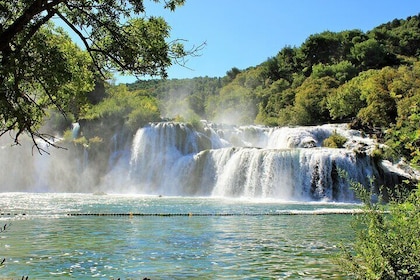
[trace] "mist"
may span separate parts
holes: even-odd
[[[188,121],[200,119],[204,119],[216,123],[220,123],[232,125],[248,125],[253,124],[257,113],[257,103],[249,96],[248,91],[243,91],[243,89],[228,87],[222,92],[215,92],[212,94],[200,92],[202,85],[198,82],[194,80],[182,83],[182,85],[173,87],[168,90],[164,97],[159,97],[160,105],[162,116],[166,119],[171,119]]]
[[[246,125],[253,124],[253,120],[255,117],[255,110],[256,112],[255,106],[251,105],[238,109],[234,109],[218,108],[218,109],[215,113],[215,115],[211,121],[215,122],[216,123],[220,123],[232,125]]]
[[[159,100],[160,104],[160,108],[164,119],[179,119],[188,121],[189,120],[200,118],[189,105],[189,99],[193,92],[195,82],[191,81],[187,83],[183,83],[183,85],[174,89],[169,90],[165,96]]]
[[[26,137],[21,137],[19,145],[13,145],[6,135],[0,138],[0,192],[21,192],[25,191],[42,192],[79,192],[94,191],[97,173],[95,169],[87,165],[88,156],[71,144],[63,142],[56,142],[57,148],[50,145],[40,140],[36,143],[44,150],[38,150],[30,138]]]

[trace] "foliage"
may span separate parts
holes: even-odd
[[[395,55],[389,53],[387,49],[379,42],[372,38],[365,41],[355,44],[351,51],[351,55],[353,59],[360,68],[360,70],[377,69],[390,65],[393,65],[397,63]]]
[[[327,107],[330,113],[331,119],[346,119],[355,118],[360,110],[366,106],[366,101],[361,98],[361,91],[365,80],[369,78],[372,74],[372,72],[367,71],[361,73],[356,77],[344,84],[337,88],[337,90],[332,92],[327,98]]]
[[[160,114],[157,102],[157,100],[153,97],[148,96],[144,91],[129,91],[126,85],[120,85],[118,86],[108,86],[107,92],[108,96],[101,102],[87,110],[81,118],[87,120],[104,119],[109,120],[109,124],[116,120],[123,120],[128,128],[133,131],[149,122],[160,120]]]
[[[354,77],[358,74],[356,67],[350,62],[345,60],[335,64],[329,65],[321,64],[321,63],[313,66],[311,76],[314,78],[320,78],[328,76],[333,78],[339,82],[339,84],[342,84]]]
[[[328,120],[329,116],[327,105],[327,97],[338,84],[334,78],[328,76],[319,79],[315,79],[310,77],[304,81],[302,85],[296,89],[295,103],[292,109],[293,113],[287,123],[296,124],[301,124],[305,125],[322,123]]]
[[[400,19],[395,19],[387,23],[381,25],[375,28],[367,34],[371,37],[374,38],[386,46],[391,52],[399,55],[412,56],[419,56],[419,51],[418,47],[420,43],[420,34],[419,30],[420,22],[420,18],[417,16],[411,16],[404,20]]]
[[[62,112],[72,112],[76,114],[80,103],[84,101],[82,96],[92,89],[93,81],[93,75],[89,68],[90,60],[86,53],[82,52],[61,29],[56,29],[52,28],[41,28],[26,45],[22,47],[22,54],[18,57],[4,57],[0,52],[0,93],[0,108],[0,136],[11,130],[16,130],[15,142],[21,134],[26,132],[30,134],[39,135],[38,129],[49,108],[55,108]]]
[[[398,20],[398,24],[386,24],[367,33],[357,30],[348,30],[340,32],[326,32],[312,35],[298,48],[284,47],[277,56],[270,58],[259,66],[264,69],[266,80],[253,90],[254,94],[261,97],[256,122],[271,125],[320,123],[324,121],[358,119],[366,126],[388,127],[390,123],[395,123],[398,99],[393,94],[392,88],[387,88],[387,84],[392,83],[392,78],[388,79],[391,67],[381,69],[388,66],[405,66],[401,63],[414,63],[418,58],[408,59],[414,53],[414,44],[420,29],[417,24],[419,16],[414,16],[404,20]],[[325,100],[319,103],[320,95],[319,87],[313,86],[308,88],[308,79],[320,79],[329,77],[337,81],[324,88]],[[289,81],[289,86],[280,90],[270,91],[271,85],[281,80]],[[400,48],[397,51],[395,42],[400,39],[406,41],[410,48]],[[314,108],[301,104],[309,102],[307,98],[315,98],[311,105],[319,108]],[[278,103],[284,96],[292,97],[292,101]],[[325,102],[329,113],[318,113],[325,111]],[[296,76],[296,74],[304,72],[304,77]],[[406,31],[412,33],[411,37],[407,35]],[[384,72],[374,72],[375,68]],[[377,117],[382,112],[385,117]],[[381,30],[383,36],[378,36]],[[374,78],[370,75],[379,75]],[[273,120],[278,117],[277,123]]]
[[[401,66],[398,70],[399,78],[394,80],[391,86],[393,94],[397,99],[397,117],[395,125],[390,126],[387,132],[386,140],[386,144],[396,153],[403,156],[414,164],[420,166],[420,90],[420,62],[416,62],[412,67]]]
[[[232,69],[226,72],[226,76],[228,81],[230,82],[234,80],[239,73],[241,73],[241,70],[235,67],[232,68]]]
[[[385,127],[391,123],[395,123],[395,119],[397,115],[396,101],[390,90],[389,86],[396,77],[395,74],[395,70],[389,67],[386,67],[377,71],[370,77],[366,80],[362,88],[360,98],[366,101],[366,107],[360,109],[357,116],[363,124],[381,127]]]
[[[309,36],[300,47],[285,47],[275,56],[269,58],[258,66],[242,70],[233,67],[222,80],[221,88],[218,93],[193,99],[200,110],[194,110],[200,116],[209,118],[214,117],[215,108],[220,104],[222,109],[229,111],[238,111],[226,100],[228,91],[235,96],[241,87],[242,95],[250,97],[241,101],[246,102],[251,98],[257,111],[252,122],[268,125],[277,125],[292,124],[299,125],[356,119],[364,126],[385,129],[396,122],[399,98],[392,89],[393,77],[393,69],[405,66],[403,63],[411,64],[417,62],[417,57],[412,57],[415,46],[416,36],[420,27],[414,23],[419,22],[417,16],[402,20],[398,20],[398,24],[387,24],[366,33],[360,30],[347,30],[339,32],[327,31]],[[410,47],[396,49],[396,39],[405,40]],[[411,37],[406,34],[407,29],[412,33]],[[242,107],[238,103],[235,107]],[[381,113],[385,116],[378,117]],[[236,103],[242,100],[236,99]]]
[[[388,205],[381,204],[381,201],[376,202],[372,202],[371,197],[372,193],[366,190],[364,186],[355,182],[351,182],[351,184],[357,194],[364,204],[363,213],[357,215],[353,227],[356,233],[356,238],[353,250],[351,251],[347,248],[343,248],[341,257],[338,261],[344,271],[353,275],[357,279],[419,279],[420,275],[420,198],[420,187],[406,197],[404,196],[399,196]]]
[[[403,156],[407,159],[410,159],[413,164],[420,166],[420,110],[419,108],[420,100],[418,100],[411,106],[412,112],[407,118],[400,118],[395,126],[393,126],[388,130],[387,137],[387,143],[390,148],[395,151],[398,155]]]
[[[304,63],[304,66],[306,66],[306,71],[310,73],[309,69],[314,65],[321,63],[324,64],[328,64],[336,62],[340,60],[341,53],[340,50],[341,43],[340,36],[336,33],[328,31],[318,34],[310,35],[308,39],[303,43],[300,49]]]
[[[28,134],[32,137],[45,137],[39,130],[46,110],[54,107],[63,112],[75,110],[76,115],[81,101],[78,97],[82,96],[93,89],[94,82],[93,75],[98,72],[104,80],[108,78],[111,71],[121,71],[136,75],[159,75],[166,78],[166,68],[173,63],[183,63],[183,58],[189,54],[193,55],[201,46],[190,51],[186,51],[180,41],[167,42],[170,28],[161,17],[146,17],[143,1],[109,1],[37,0],[33,1],[14,0],[0,2],[0,135],[16,130],[15,143],[19,142],[19,136],[24,133]],[[50,22],[53,17],[68,27],[81,41],[85,51],[81,51],[62,30],[54,27]],[[172,10],[183,4],[183,0],[164,1],[164,7]]]
[[[89,141],[88,140],[85,136],[81,136],[83,137],[80,137],[76,139],[73,140],[74,143],[78,145],[88,146]]]
[[[409,66],[403,65],[397,68],[386,67],[380,70],[370,70],[362,73],[357,77],[345,84],[339,87],[337,91],[327,97],[328,108],[332,117],[340,119],[357,117],[363,124],[385,128],[386,130],[385,142],[391,150],[391,154],[396,154],[404,156],[413,163],[419,165],[420,142],[419,144],[419,116],[420,92],[420,63],[416,62]]]
[[[334,131],[330,136],[323,141],[323,145],[324,147],[335,148],[343,148],[345,143],[347,142],[347,138]]]
[[[274,125],[278,124],[278,113],[281,109],[286,107],[288,105],[292,105],[294,100],[295,96],[294,92],[290,90],[286,90],[290,87],[290,83],[285,79],[279,79],[270,84],[268,87],[264,88],[257,92],[257,96],[259,100],[259,110],[255,121],[258,123],[272,124]]]

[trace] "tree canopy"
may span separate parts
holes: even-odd
[[[107,79],[111,71],[119,71],[137,75],[152,75],[166,77],[166,68],[173,63],[182,63],[182,59],[193,51],[186,51],[181,41],[177,40],[168,42],[170,28],[162,17],[146,16],[144,0],[119,1],[115,0],[82,1],[64,0],[36,0],[32,1],[16,0],[0,1],[0,136],[13,131],[16,144],[21,133],[26,133],[33,137],[47,138],[38,129],[48,109],[53,107],[67,113],[69,104],[75,104],[77,96],[82,96],[93,89],[95,78]],[[61,23],[79,37],[83,46],[76,46],[65,32],[51,24],[52,20]],[[164,0],[164,7],[173,11],[178,6],[183,5],[184,0]]]

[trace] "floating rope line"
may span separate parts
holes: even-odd
[[[1,211],[0,216],[14,216],[23,215],[27,215],[24,213],[12,213],[8,212],[6,213],[2,212]]]
[[[222,217],[229,216],[280,216],[303,215],[345,215],[358,214],[362,212],[352,210],[350,211],[313,211],[290,211],[270,213],[68,213],[67,216],[125,216],[132,217],[136,216],[145,217],[179,217],[186,216],[190,217],[194,216],[199,217],[213,217],[218,216]]]
[[[68,213],[64,215],[69,216],[117,216],[124,217],[122,216],[131,217],[193,217],[217,217],[240,216],[287,216],[310,215],[347,215],[360,214],[365,211],[359,209],[359,210],[351,209],[353,210],[323,211],[286,211],[263,213],[130,213]],[[9,217],[18,216],[26,216],[26,213],[19,213],[1,212],[0,216],[5,216]]]

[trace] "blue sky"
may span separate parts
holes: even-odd
[[[171,39],[185,39],[186,48],[206,42],[206,46],[199,57],[190,57],[187,63],[187,68],[175,65],[168,69],[169,78],[191,78],[200,76],[223,77],[233,66],[242,69],[260,64],[268,58],[274,56],[285,46],[300,46],[309,35],[322,32],[327,30],[336,32],[351,29],[358,29],[366,31],[396,18],[403,19],[420,13],[420,0],[401,0],[397,1],[385,0],[186,0],[185,5],[172,12],[163,10],[160,5],[151,4],[146,0],[148,15],[159,15],[164,17],[171,27]],[[136,78],[118,76],[116,83],[134,82]]]

